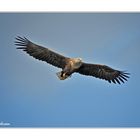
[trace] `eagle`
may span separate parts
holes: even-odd
[[[18,46],[17,49],[21,49],[27,53],[31,56],[39,60],[45,61],[46,62],[54,66],[62,69],[61,71],[56,73],[56,74],[60,80],[64,80],[72,76],[73,73],[78,73],[87,76],[91,76],[105,80],[109,82],[110,83],[116,83],[120,84],[123,83],[128,80],[130,74],[125,71],[116,70],[108,66],[99,64],[92,64],[83,62],[81,58],[74,58],[66,57],[47,48],[36,44],[24,37],[17,36],[16,38],[15,45]]]

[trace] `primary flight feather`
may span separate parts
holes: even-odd
[[[126,73],[126,72],[113,69],[112,68],[105,65],[95,64],[90,64],[82,62],[82,59],[80,58],[72,58],[66,57],[55,52],[49,49],[38,45],[34,43],[27,39],[28,38],[17,36],[19,37],[16,37],[15,45],[19,46],[21,47],[17,47],[17,49],[21,49],[26,52],[31,56],[39,60],[45,61],[50,64],[57,67],[62,69],[62,71],[57,73],[57,77],[58,76],[60,80],[64,80],[69,77],[75,72],[83,75],[92,76],[98,78],[103,79],[111,83],[111,82],[120,84],[126,82],[129,77],[129,73]]]

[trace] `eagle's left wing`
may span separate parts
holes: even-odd
[[[30,41],[27,38],[23,37],[18,37],[20,36],[16,37],[15,45],[19,46],[21,47],[17,47],[17,49],[21,49],[27,53],[31,56],[39,60],[45,61],[46,62],[52,65],[63,69],[65,67],[67,59],[69,58],[67,57],[66,57],[53,51],[49,49],[38,45]]]
[[[129,79],[129,73],[128,73],[121,71],[113,69],[105,65],[93,64],[83,63],[81,67],[77,70],[78,73],[89,76],[94,76],[94,77],[106,80],[110,83],[112,82],[115,83],[121,84],[121,81],[123,84],[125,80],[126,82],[128,77]]]

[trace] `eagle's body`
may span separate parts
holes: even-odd
[[[52,65],[62,69],[62,71],[57,73],[57,77],[58,76],[60,80],[64,80],[71,76],[74,72],[84,75],[90,76],[94,76],[94,77],[106,80],[110,83],[112,83],[111,82],[120,84],[122,82],[123,84],[126,79],[126,82],[128,77],[129,79],[129,73],[113,69],[105,65],[96,64],[92,64],[84,63],[81,58],[72,58],[66,57],[48,49],[41,46],[35,44],[30,41],[24,37],[25,38],[19,37],[17,37],[16,40],[15,44],[18,46],[23,46],[16,49],[21,49],[26,52],[31,56],[32,56],[37,59],[44,61]]]
[[[73,75],[71,74],[75,72],[81,67],[82,63],[82,59],[80,58],[73,58],[69,59],[68,57],[67,62],[67,64],[66,65],[62,71],[57,73],[57,77],[58,76],[60,80],[64,80],[70,76]]]

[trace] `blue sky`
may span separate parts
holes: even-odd
[[[1,49],[0,54],[0,107],[0,122],[10,123],[10,127],[140,127],[140,93],[139,78],[140,64],[139,66],[140,56],[140,14],[138,13],[105,13],[29,13],[0,13],[0,17],[1,21],[0,26]],[[131,73],[131,77],[126,83],[121,85],[109,84],[108,82],[98,79],[75,74],[68,80],[61,81],[57,78],[56,73],[61,70],[46,63],[34,59],[23,52],[15,49],[14,41],[17,35],[26,37],[36,43],[49,48],[69,57],[81,57],[86,62],[105,64],[119,70],[126,70]]]

